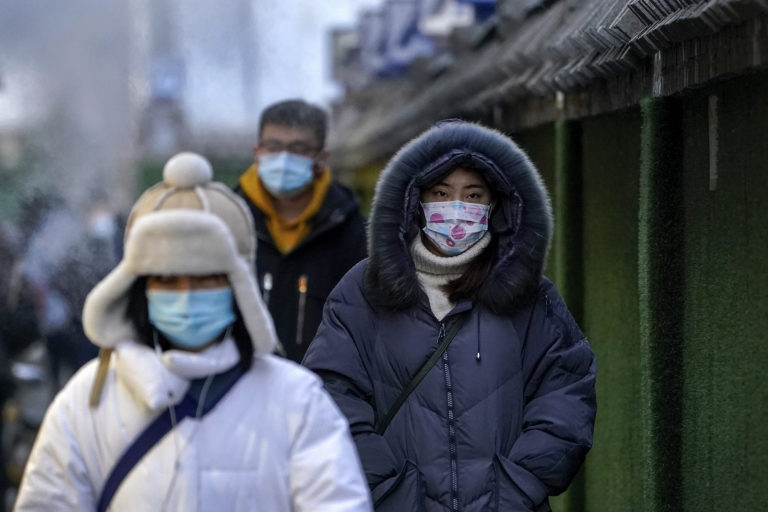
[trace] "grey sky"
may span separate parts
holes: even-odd
[[[224,0],[213,2],[206,0],[170,0],[169,5],[173,26],[172,38],[185,61],[184,107],[193,125],[237,127],[249,122],[265,104],[288,97],[299,96],[326,104],[337,91],[330,78],[329,27],[353,26],[361,9],[382,4],[383,0]],[[38,3],[13,0],[0,0],[0,72],[5,86],[0,91],[0,127],[34,120],[64,96],[73,101],[93,99],[96,112],[102,113],[105,105],[111,104],[121,112],[124,107],[115,104],[125,101],[140,105],[147,97],[148,53],[151,45],[148,25],[150,0],[127,0],[123,2],[101,2],[94,0],[74,0],[42,6]],[[127,92],[121,87],[111,88],[113,79],[129,81],[130,98],[101,98]],[[86,104],[83,115],[92,110]]]
[[[180,99],[189,129],[193,132],[229,131],[254,128],[259,111],[271,102],[294,96],[327,104],[336,89],[330,78],[330,41],[328,31],[331,27],[354,26],[361,9],[382,4],[383,0],[165,0],[124,0],[67,0],[63,2],[38,2],[19,0],[0,0],[0,134],[31,128],[36,134],[36,153],[47,156],[38,167],[25,169],[26,189],[43,188],[64,196],[70,204],[80,204],[96,190],[123,194],[122,203],[130,203],[133,179],[130,172],[137,157],[135,142],[149,98],[153,47],[166,45],[184,61],[184,78]],[[166,13],[167,33],[153,31],[151,21],[158,10]]]

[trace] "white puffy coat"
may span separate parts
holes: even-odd
[[[208,414],[199,419],[186,418],[160,440],[128,474],[111,501],[110,511],[180,510],[189,511],[371,511],[369,493],[346,421],[322,387],[320,380],[308,371],[291,362],[268,355],[258,355],[251,367]],[[81,369],[59,393],[47,412],[24,475],[15,511],[92,511],[113,465],[134,439],[164,408],[181,401],[189,386],[189,380],[230,369],[240,358],[233,340],[229,339],[199,354],[172,350],[161,354],[133,342],[120,343],[114,351],[99,407],[91,409],[87,403],[97,364],[93,360]]]

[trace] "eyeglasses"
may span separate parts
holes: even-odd
[[[296,141],[286,144],[277,140],[264,140],[259,143],[258,149],[259,149],[267,153],[278,153],[286,151],[297,155],[306,156],[313,156],[321,149],[316,146],[302,141]]]

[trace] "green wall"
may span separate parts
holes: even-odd
[[[684,123],[686,133],[684,146],[685,242],[684,348],[683,429],[683,488],[686,510],[701,512],[729,510],[765,510],[768,502],[768,345],[768,209],[768,74],[737,78],[686,97]],[[708,97],[717,95],[719,152],[717,188],[709,191]]]
[[[588,455],[585,471],[585,511],[642,511],[642,404],[640,398],[640,359],[637,275],[638,209],[638,184],[641,118],[637,110],[615,115],[584,120],[582,124],[583,180],[582,185],[583,207],[583,329],[597,355],[597,392],[598,406],[593,449]]]
[[[556,169],[556,161],[554,147],[554,137],[555,129],[553,125],[547,124],[529,131],[510,135],[513,139],[526,154],[539,171],[551,196],[554,196],[556,183],[555,179]],[[549,253],[544,272],[549,277],[556,281],[555,276],[555,248],[554,244]],[[503,131],[503,127],[496,127]]]
[[[554,511],[561,512],[643,510],[643,436],[638,288],[638,205],[641,114],[638,109],[620,114],[578,121],[563,121],[518,134],[514,137],[541,172],[552,197],[555,216],[555,233],[546,273],[552,278],[565,298],[572,313],[589,339],[598,357],[598,409],[594,446],[582,471],[565,494],[551,500]]]
[[[519,146],[525,152],[541,174],[550,193],[554,191],[555,167],[555,156],[553,139],[554,141],[555,127],[551,124],[547,124],[525,132],[510,135]]]
[[[594,446],[581,473],[564,497],[552,499],[556,512],[609,511],[683,511],[762,510],[768,502],[768,356],[768,210],[768,72],[731,79],[672,98],[648,98],[634,110],[540,127],[514,136],[541,171],[553,197],[556,229],[547,272],[556,282],[598,356],[598,410]],[[717,184],[710,191],[710,97],[717,97]]]
[[[553,212],[555,216],[555,229],[552,245],[545,268],[545,274],[552,279],[565,299],[571,312],[578,323],[582,324],[583,298],[582,238],[581,165],[581,127],[579,123],[562,121],[512,136],[526,153],[542,175],[553,202]],[[583,468],[565,494],[549,499],[554,512],[578,512],[584,510],[585,472]]]
[[[552,197],[555,216],[555,233],[546,273],[555,282],[592,345],[598,357],[598,410],[594,445],[581,472],[564,495],[551,500],[554,512],[643,510],[642,480],[643,470],[639,324],[637,272],[639,159],[641,118],[638,110],[580,121],[563,121],[518,134],[514,137],[541,172]]]
[[[682,219],[682,148],[683,143],[682,110],[679,100],[672,98],[646,98],[641,103],[642,124],[638,200],[638,289],[642,439],[642,478],[640,482],[645,510],[677,512],[684,509],[681,489],[682,399],[682,306],[680,298],[684,288],[683,249],[684,225]]]

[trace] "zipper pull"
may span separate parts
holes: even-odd
[[[306,294],[307,290],[307,284],[308,280],[306,275],[301,275],[298,281],[298,289],[299,293],[304,294]]]
[[[298,280],[298,287],[299,297],[297,319],[296,340],[296,345],[301,345],[303,341],[303,329],[305,312],[307,288],[308,288],[308,279],[306,275],[301,275]]]
[[[267,272],[263,275],[262,287],[263,291],[263,300],[268,307],[269,301],[270,291],[272,290],[273,284],[273,277],[271,273]]]

